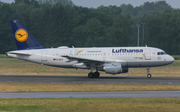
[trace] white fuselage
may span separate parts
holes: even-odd
[[[11,51],[7,53],[8,56],[28,61],[42,64],[51,66],[62,67],[72,68],[73,67],[77,68],[79,67],[73,65],[80,63],[76,60],[72,61],[63,56],[79,57],[80,58],[85,59],[100,60],[106,62],[106,63],[111,62],[117,62],[121,63],[122,67],[150,67],[161,66],[170,64],[174,62],[174,58],[171,56],[167,54],[162,50],[157,48],[149,47],[111,47],[85,48],[71,48],[62,47],[58,48],[40,49],[27,50],[23,50]],[[25,54],[30,54],[28,55],[23,55]],[[78,68],[83,68],[84,67],[80,67]]]

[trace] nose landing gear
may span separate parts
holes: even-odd
[[[147,73],[147,78],[151,78],[151,74],[148,72],[150,72],[150,68],[148,66],[147,69],[148,75]]]

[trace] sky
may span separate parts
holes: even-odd
[[[162,1],[162,0],[72,0],[75,5],[80,6],[91,8],[91,7],[96,8],[102,5],[107,6],[111,5],[115,5],[120,6],[122,4],[132,4],[135,8],[135,6],[139,6],[144,4],[144,2],[149,2],[147,1],[151,2]],[[180,8],[180,0],[164,0],[165,1],[174,8]],[[0,0],[0,1],[10,3],[14,1],[15,0]]]

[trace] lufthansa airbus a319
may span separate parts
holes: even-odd
[[[148,73],[147,77],[151,79],[151,75],[149,72],[149,67],[153,67],[162,66],[170,64],[174,62],[174,58],[171,56],[167,54],[162,50],[158,48],[148,47],[100,47],[94,48],[96,47],[90,48],[75,48],[73,47],[71,48],[64,46],[56,48],[46,48],[41,45],[26,28],[19,20],[12,20],[10,21],[14,37],[16,43],[17,49],[16,51],[11,51],[7,52],[7,56],[40,64],[58,67],[69,68],[71,68],[90,69],[90,73],[88,75],[89,78],[98,78],[101,74],[97,71],[103,71],[110,74],[114,74],[127,73],[129,70],[129,68],[138,67],[146,67]]]

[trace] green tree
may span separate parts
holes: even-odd
[[[127,5],[123,4],[120,6],[123,11],[122,14],[125,15],[130,15],[135,16],[137,14],[134,14],[134,7],[130,4]]]
[[[73,38],[75,47],[76,46],[82,46],[82,45],[87,47],[100,46],[104,46],[104,42],[105,40],[103,39],[105,28],[104,24],[103,26],[102,23],[100,21],[94,18],[93,18],[89,20],[85,25],[74,28],[72,32],[73,32]]]
[[[172,54],[179,54],[180,46],[179,48],[180,32],[179,34],[180,26],[179,28],[180,20],[179,21],[180,14],[180,10],[175,10],[171,11],[167,11],[162,14],[158,13],[155,14],[150,16],[147,16],[145,20],[146,24],[146,29],[147,35],[146,43],[150,46],[158,47],[164,49],[167,53]]]
[[[24,3],[32,7],[39,7],[39,5],[37,1],[35,0],[15,0],[15,4]]]
[[[38,0],[38,2],[34,0],[15,0],[15,3],[8,4],[6,3],[0,2],[0,40],[0,53],[3,53],[12,50],[16,49],[11,27],[9,23],[9,19],[19,19],[30,31],[41,44],[46,47],[56,47],[65,45],[70,46],[80,47],[87,46],[85,47],[100,46],[133,46],[137,44],[137,29],[136,24],[145,23],[145,42],[140,44],[142,45],[146,44],[149,46],[157,47],[163,49],[168,53],[173,54],[180,54],[180,32],[179,34],[180,26],[180,9],[172,10],[171,6],[164,1],[152,2],[147,2],[142,5],[138,7],[134,7],[130,4],[126,5],[124,4],[119,7],[115,6],[101,6],[96,9],[90,8],[81,7],[73,5],[72,0]],[[142,26],[141,24],[140,31],[140,41],[141,43]]]
[[[39,0],[37,1],[41,4],[47,3],[53,5],[58,3],[62,3],[60,4],[66,5],[73,6],[73,2],[70,0]]]
[[[107,38],[109,41],[110,43],[111,40],[111,47],[112,46],[127,46],[129,45],[129,41],[130,37],[132,34],[132,30],[131,26],[133,22],[130,16],[127,16],[117,15],[113,17],[113,23],[111,27],[106,30],[109,30],[105,32],[107,32],[106,36],[108,36]]]
[[[16,50],[15,42],[13,36],[13,35],[11,28],[9,19],[10,20],[14,18],[18,18],[20,15],[16,14],[15,8],[13,7],[10,6],[12,5],[5,3],[3,3],[0,7],[0,52],[1,54],[6,52],[10,50]]]

